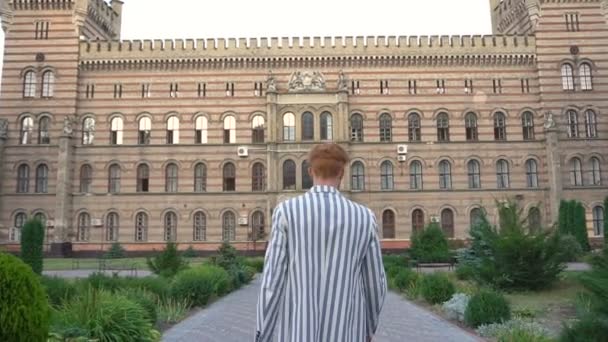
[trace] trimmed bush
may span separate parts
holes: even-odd
[[[455,286],[445,274],[439,273],[425,275],[420,282],[420,292],[425,301],[431,304],[439,304],[450,300],[455,292]]]
[[[261,273],[263,272],[264,264],[265,263],[264,258],[258,257],[260,258],[248,258],[244,260],[245,265],[249,266],[255,269],[256,273]]]
[[[213,290],[216,295],[222,296],[230,292],[232,288],[231,278],[228,272],[222,268],[218,266],[212,265],[205,265],[200,267],[201,272],[206,273],[211,280],[213,285]]]
[[[578,260],[584,253],[582,248],[576,237],[569,234],[561,235],[559,244],[560,246],[559,255],[560,253],[560,260],[564,262],[573,262]]]
[[[559,220],[558,224],[560,233],[573,235],[579,243],[583,251],[590,251],[590,247],[586,225],[586,212],[582,203],[574,200],[570,201],[560,201]]]
[[[465,322],[471,327],[476,328],[485,324],[502,323],[511,319],[511,310],[509,304],[503,295],[497,292],[489,290],[482,290],[470,299],[465,314]]]
[[[58,306],[74,297],[77,293],[77,286],[75,283],[65,279],[57,277],[51,277],[43,276],[41,278],[41,282],[47,294],[50,304],[54,306]]]
[[[26,222],[22,229],[21,238],[21,259],[32,268],[35,273],[39,275],[42,274],[43,266],[43,256],[44,230],[43,224],[40,220],[34,219]]]
[[[20,341],[35,342],[46,341],[49,330],[49,304],[39,279],[29,266],[17,258],[11,255],[0,253],[0,341]]]
[[[216,286],[214,276],[203,267],[188,269],[177,274],[173,280],[171,285],[170,292],[172,298],[188,300],[193,306],[205,306],[211,297],[215,294]]]
[[[104,257],[108,259],[118,259],[125,258],[126,254],[125,250],[120,243],[116,242],[113,242],[109,250],[105,253]]]
[[[401,268],[398,272],[392,279],[392,286],[400,291],[405,291],[416,281],[418,276],[417,273],[408,268]]]
[[[443,231],[437,223],[432,223],[421,231],[414,234],[412,238],[412,245],[410,251],[410,255],[419,262],[427,263],[442,262],[447,262],[451,260],[451,256],[447,239]]]
[[[163,252],[157,254],[151,258],[147,258],[147,264],[152,272],[158,275],[171,278],[180,271],[187,268],[188,264],[179,253],[177,244],[172,242],[168,242]]]

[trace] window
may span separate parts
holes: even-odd
[[[507,140],[506,129],[506,118],[504,114],[500,112],[499,112],[494,115],[494,137],[496,141],[505,141]]]
[[[93,170],[91,166],[87,164],[86,164],[81,167],[80,172],[80,193],[90,193],[92,189]]]
[[[380,83],[380,94],[384,95],[388,95],[390,94],[389,81],[387,80],[381,80]]]
[[[44,98],[48,98],[53,97],[54,93],[54,89],[55,77],[53,72],[51,71],[47,71],[43,73],[42,80],[42,91],[41,96]]]
[[[533,114],[530,112],[525,112],[522,116],[522,121],[523,139],[528,141],[531,140],[535,140],[534,121]]]
[[[528,214],[528,219],[527,219],[530,232],[537,233],[541,231],[541,215],[540,210],[536,207],[531,207]]]
[[[24,73],[23,84],[23,97],[26,98],[31,98],[35,97],[36,93],[36,73],[33,71],[28,71]]]
[[[537,163],[534,159],[530,159],[526,161],[525,165],[526,169],[526,173],[527,187],[530,188],[536,188],[539,186],[538,173],[538,167]]]
[[[123,87],[122,84],[114,84],[114,97],[115,99],[119,99],[122,98]]]
[[[50,136],[49,132],[50,124],[50,118],[46,117],[42,117],[39,121],[38,138],[38,143],[41,144],[50,144]]]
[[[423,180],[422,163],[419,161],[413,161],[410,165],[410,189],[415,190],[422,190],[423,188]]]
[[[573,110],[569,110],[567,113],[568,121],[568,129],[569,137],[572,138],[577,138],[579,137],[578,118],[578,114],[577,112]]]
[[[179,84],[177,83],[171,83],[170,86],[170,96],[171,98],[175,98],[179,97]]]
[[[363,163],[359,161],[357,161],[352,164],[351,169],[351,189],[354,191],[365,191],[365,169]]]
[[[351,133],[351,141],[354,142],[363,142],[363,117],[359,114],[353,114],[350,119]]]
[[[381,190],[393,190],[394,188],[394,183],[393,164],[389,161],[384,161],[381,165]]]
[[[266,179],[265,168],[263,164],[261,163],[255,163],[252,168],[252,191],[265,191],[266,189]]]
[[[444,80],[441,79],[436,81],[437,86],[436,91],[437,94],[444,94],[446,93],[445,80]]]
[[[178,167],[176,164],[170,163],[172,164],[167,165],[165,175],[165,192],[174,193],[178,192]]]
[[[597,138],[597,121],[595,112],[591,110],[587,110],[585,113],[585,122],[586,132],[587,138]]]
[[[89,214],[87,213],[81,213],[78,217],[78,224],[77,237],[76,237],[78,242],[85,242],[89,240],[90,235],[91,219]]]
[[[35,24],[35,39],[37,40],[48,39],[49,28],[50,26],[50,22],[46,21],[36,21]]]
[[[136,191],[139,192],[149,192],[150,182],[150,176],[149,169],[148,165],[144,164],[140,164],[137,169],[137,186]]]
[[[194,174],[194,192],[199,193],[206,192],[207,178],[207,169],[206,165],[202,163],[198,163],[195,167]]]
[[[111,120],[111,144],[114,145],[122,145],[123,143],[123,119],[119,117],[116,117]]]
[[[523,79],[521,79],[521,87],[522,93],[530,93],[529,79],[525,78]]]
[[[231,192],[236,190],[236,174],[235,165],[232,163],[226,163],[223,168],[223,191]]]
[[[468,181],[469,189],[477,189],[481,188],[480,165],[480,163],[476,160],[470,160],[467,164],[468,177]]]
[[[145,213],[141,213],[141,212],[136,215],[135,224],[135,241],[138,242],[142,242],[147,241],[148,223],[148,215]]]
[[[425,220],[424,216],[424,212],[420,209],[417,209],[412,212],[412,234],[415,234],[424,230]]]
[[[471,112],[472,113],[468,113],[465,117],[465,121],[466,139],[468,141],[478,141],[478,127],[477,118],[476,114]]]
[[[36,172],[36,181],[35,192],[38,193],[48,193],[48,186],[49,170],[47,166],[43,164],[37,167]]]
[[[95,119],[94,119],[90,117],[84,119],[83,123],[82,142],[83,145],[89,145],[93,144],[95,133]]]
[[[588,91],[593,90],[592,71],[590,64],[586,63],[582,63],[579,67],[579,74],[580,80],[581,90],[586,91]]]
[[[199,98],[204,97],[206,97],[206,83],[200,82],[202,83],[198,83],[197,93]]]
[[[9,241],[15,242],[19,242],[21,239],[21,233],[23,226],[24,226],[27,219],[26,214],[22,213],[18,213],[15,217],[14,221],[14,225],[12,228],[9,233]]]
[[[474,90],[473,84],[473,80],[471,79],[465,79],[464,84],[464,93],[467,94],[473,94]]]
[[[28,145],[32,143],[32,139],[34,126],[34,121],[32,117],[25,117],[21,120],[20,135],[20,143],[23,145]]]
[[[283,141],[288,141],[292,142],[295,141],[295,115],[292,113],[285,113],[283,116]]]
[[[231,144],[236,143],[236,121],[234,117],[232,116],[228,116],[224,118],[224,143],[229,143]]]
[[[179,144],[179,120],[176,116],[172,116],[167,120],[166,143],[169,144]]]
[[[115,164],[112,164],[109,169],[109,173],[108,192],[113,194],[118,193],[120,192],[121,174],[121,169],[119,165]]]
[[[288,160],[283,163],[282,172],[283,170],[283,189],[286,190],[295,190],[296,188],[296,166],[295,162],[291,160]]]
[[[351,94],[354,95],[360,95],[361,92],[360,87],[360,82],[358,81],[353,80],[351,83]]]
[[[95,84],[91,83],[88,83],[86,86],[85,95],[87,99],[93,99],[95,96]]]
[[[148,117],[143,117],[139,119],[138,130],[138,144],[141,145],[146,145],[150,144],[151,132],[151,119]]]
[[[574,186],[583,186],[582,165],[581,160],[578,158],[573,158],[570,164],[571,164],[571,184]]]
[[[265,121],[263,117],[258,115],[253,118],[252,125],[252,143],[264,143],[265,139]]]
[[[502,92],[502,83],[501,79],[493,79],[493,93],[496,94],[501,94]]]
[[[449,125],[449,118],[447,113],[442,113],[438,115],[437,120],[437,137],[439,142],[449,142],[450,140]]]
[[[29,191],[29,166],[25,164],[23,164],[18,167],[17,184],[17,193],[28,193]]]
[[[193,219],[193,240],[196,241],[206,241],[206,228],[207,224],[206,215],[202,212],[198,211],[200,212],[195,213]]]
[[[568,64],[563,64],[561,67],[562,86],[563,90],[569,91],[573,91],[574,89],[574,81],[573,70],[572,65]]]
[[[591,176],[590,178],[592,182],[591,184],[597,186],[601,185],[602,184],[601,179],[601,168],[600,161],[597,157],[592,157],[590,161],[591,167]]]
[[[314,138],[314,119],[313,114],[309,112],[305,112],[302,116],[302,140],[313,140]]]
[[[507,161],[502,159],[497,162],[496,166],[497,170],[497,187],[500,189],[505,189],[510,187],[510,182],[509,165]]]
[[[311,189],[313,186],[313,181],[312,177],[309,172],[310,165],[309,165],[308,161],[304,161],[302,164],[302,189],[305,190]]]
[[[409,141],[412,142],[420,142],[421,140],[421,122],[420,117],[417,113],[413,113],[408,116],[408,131]]]
[[[106,241],[118,241],[119,217],[117,213],[109,213],[106,218],[106,232],[105,237]]]
[[[251,240],[253,241],[257,241],[264,238],[265,234],[265,227],[264,214],[260,211],[256,211],[252,216],[252,233]]]
[[[446,160],[442,160],[439,164],[439,186],[441,190],[448,190],[452,188],[451,170],[451,166],[450,162]]]
[[[235,83],[226,83],[226,96],[231,97],[233,97],[235,95],[234,84]]]
[[[579,31],[580,27],[579,26],[579,14],[577,13],[566,13],[565,16],[565,22],[567,31],[573,32],[578,31]]]
[[[470,215],[470,224],[471,228],[475,227],[480,224],[482,223],[482,210],[479,208],[475,208],[471,210]]]
[[[452,210],[450,209],[444,209],[441,213],[441,226],[444,233],[447,238],[454,238],[454,214]]]
[[[262,96],[263,94],[263,87],[262,82],[255,82],[254,85],[254,90],[253,95],[257,97]]]
[[[329,112],[325,112],[321,114],[320,120],[321,136],[321,140],[332,140],[333,138],[333,121],[332,116]]]
[[[200,116],[196,118],[195,127],[195,139],[196,139],[195,143],[200,144],[207,144],[208,140],[208,119],[204,116]]]
[[[173,212],[169,212],[165,214],[164,221],[164,241],[176,241],[177,236],[177,215]]]
[[[391,142],[392,140],[392,118],[390,114],[386,113],[385,113],[380,116],[379,124],[380,130],[379,135],[380,133],[380,141],[383,142]]]
[[[592,211],[593,223],[594,232],[596,236],[599,236],[604,234],[603,230],[604,224],[604,208],[603,208],[599,206],[595,206]]]
[[[144,98],[150,98],[151,96],[151,84],[147,83],[141,85],[141,97]]]
[[[395,215],[393,211],[391,210],[386,210],[383,212],[382,219],[382,232],[383,230],[382,238],[385,239],[395,239]]]
[[[237,238],[235,237],[236,233],[235,229],[236,227],[236,221],[235,214],[231,212],[227,212],[223,214],[222,225],[222,240],[225,242],[233,241]]]
[[[417,94],[417,81],[415,80],[408,80],[408,91],[410,95],[414,95]]]

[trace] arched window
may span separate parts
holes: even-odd
[[[382,228],[383,233],[382,235],[383,239],[395,239],[396,234],[395,233],[395,215],[393,211],[391,210],[386,210],[383,212],[382,219]]]
[[[573,110],[569,110],[567,113],[568,121],[568,133],[570,138],[578,138],[579,136],[578,118],[578,114],[577,112]]]
[[[392,118],[390,114],[386,113],[385,113],[380,116],[379,122],[379,126],[380,142],[391,142],[392,140]]]
[[[582,165],[581,160],[578,158],[573,158],[571,162],[571,184],[574,186],[583,186]]]
[[[291,142],[295,141],[295,115],[292,113],[285,113],[283,117],[283,141],[287,141]]]
[[[496,166],[497,172],[497,187],[500,189],[505,189],[510,187],[510,178],[509,165],[507,161],[502,159],[497,162]]]
[[[312,177],[309,172],[310,165],[309,164],[307,160],[305,160],[302,164],[302,171],[301,169],[302,175],[302,189],[305,190],[311,189],[313,186],[313,181]]]
[[[141,212],[136,215],[135,224],[135,241],[138,242],[143,242],[147,241],[148,223],[148,215],[145,213]]]
[[[439,164],[439,186],[441,190],[448,190],[452,188],[451,166],[450,162],[446,160],[442,160]]]
[[[449,142],[450,140],[449,125],[449,118],[447,113],[442,113],[438,115],[437,120],[437,137],[439,142]]]
[[[193,240],[196,241],[206,241],[206,230],[207,224],[206,215],[202,212],[198,211],[200,212],[195,213],[193,219]]]
[[[414,160],[410,165],[410,189],[415,190],[422,190],[423,188],[423,177],[422,164],[420,161]]]
[[[260,211],[256,211],[252,216],[252,233],[251,240],[253,241],[257,241],[263,239],[265,235],[265,225],[264,214]]]
[[[325,112],[321,114],[320,122],[321,128],[321,140],[332,140],[333,138],[333,120],[332,116],[329,112]]]
[[[592,180],[592,185],[598,186],[602,184],[601,177],[601,168],[600,161],[597,157],[592,157],[590,161],[591,171],[591,175],[590,179]]]
[[[179,144],[179,119],[175,116],[171,116],[167,121],[166,142],[168,144]]]
[[[537,162],[533,159],[528,159],[525,164],[526,170],[527,188],[537,188],[539,184],[538,177],[538,166]]]
[[[468,178],[468,182],[470,190],[471,189],[477,189],[481,188],[480,163],[476,160],[470,160],[467,164]]]
[[[580,80],[581,90],[586,91],[594,90],[593,89],[592,70],[590,64],[586,63],[582,63],[579,67],[579,74]]]
[[[447,238],[454,238],[454,214],[452,210],[450,209],[444,209],[441,213],[441,227],[444,233]]]
[[[253,118],[252,125],[252,143],[264,143],[265,139],[265,122],[264,118],[260,115],[258,115]]]
[[[91,219],[89,214],[87,213],[81,213],[78,217],[77,241],[81,242],[85,242],[89,240],[90,235]]]
[[[138,128],[138,144],[142,145],[146,145],[150,144],[151,134],[151,119],[148,117],[143,117],[139,119]]]
[[[165,191],[170,193],[174,193],[178,192],[178,167],[176,164],[170,163],[172,164],[167,165],[165,175]]]
[[[571,65],[569,64],[563,64],[561,68],[562,84],[563,90],[570,91],[574,90],[574,82],[573,69]]]
[[[150,176],[149,169],[148,165],[144,164],[140,164],[137,169],[137,186],[136,191],[139,192],[149,192],[150,182]]]
[[[14,242],[19,242],[21,239],[21,233],[22,229],[25,224],[27,217],[25,213],[17,213],[19,214],[15,215],[14,221],[14,225],[11,229],[9,233],[9,241]]]
[[[28,71],[24,74],[23,85],[23,97],[26,98],[31,98],[35,97],[36,91],[36,73],[33,71]]]
[[[123,143],[123,119],[119,117],[116,117],[111,120],[111,144],[114,145],[122,145]]]
[[[29,166],[25,164],[21,164],[18,168],[17,181],[17,193],[28,193],[29,191]]]
[[[90,193],[92,189],[93,171],[92,167],[90,165],[86,164],[81,167],[80,172],[80,192],[83,193]]]
[[[425,220],[424,213],[421,209],[417,209],[412,212],[412,234],[415,234],[424,230]]]
[[[53,72],[51,71],[47,71],[43,73],[42,80],[42,91],[41,96],[46,98],[53,97],[54,93],[54,87],[55,77]]]
[[[591,110],[587,110],[585,113],[585,120],[586,134],[588,138],[597,138],[597,118],[595,112]]]
[[[43,213],[39,212],[34,215],[34,219],[42,223],[44,228],[46,229],[46,215]]]
[[[117,213],[112,212],[107,215],[106,220],[106,233],[105,235],[106,241],[118,241],[119,227],[119,217]]]
[[[417,113],[413,113],[408,116],[408,131],[409,141],[412,142],[420,142],[421,140],[421,122],[420,117]]]
[[[482,222],[482,210],[479,208],[475,208],[471,210],[470,215],[470,224],[471,228],[475,227]]]
[[[82,144],[85,145],[89,145],[93,144],[95,133],[95,119],[90,117],[84,119],[83,123],[82,134]]]
[[[29,117],[25,117],[21,120],[20,135],[20,143],[23,145],[28,145],[32,143],[32,139],[34,127],[34,122],[33,118],[28,116]]]
[[[603,231],[604,223],[604,210],[601,206],[597,206],[593,208],[592,212],[593,222],[594,232],[597,237],[606,233]]]
[[[494,115],[494,136],[496,141],[506,141],[507,139],[506,128],[506,118],[504,114],[500,112],[499,112]]]
[[[477,117],[475,113],[469,112],[465,117],[466,141],[478,141],[478,126]]]
[[[266,175],[265,166],[261,163],[255,163],[252,168],[252,191],[265,191],[266,189]]]
[[[169,212],[165,214],[164,221],[164,241],[176,241],[177,235],[177,215],[173,212]]]
[[[537,233],[541,231],[541,215],[540,211],[537,207],[533,207],[529,209],[528,218],[528,224],[530,232],[535,233]]]
[[[228,116],[224,118],[224,143],[229,143],[231,144],[236,143],[236,121],[234,117],[232,116]]]
[[[363,163],[359,161],[357,161],[352,164],[351,169],[351,189],[354,191],[365,191],[365,169]]]
[[[228,211],[223,214],[222,221],[222,240],[225,242],[234,241],[236,238],[236,222],[235,213]]]
[[[313,140],[314,138],[314,119],[313,114],[309,112],[305,112],[302,116],[302,140]]]
[[[121,169],[119,165],[115,164],[114,164],[110,166],[109,171],[108,192],[111,193],[119,193],[120,191],[121,179]]]
[[[229,192],[236,191],[236,172],[235,165],[232,163],[226,163],[223,168],[223,191]]]
[[[207,178],[207,169],[206,165],[202,163],[198,163],[195,167],[194,174],[194,192],[199,193],[206,192]]]
[[[208,142],[208,119],[204,116],[200,116],[196,118],[195,127],[195,143],[200,144],[207,144]]]
[[[363,117],[359,114],[353,114],[350,119],[351,137],[351,141],[354,142],[363,142]]]
[[[38,138],[38,143],[41,144],[50,144],[50,135],[49,131],[50,127],[50,118],[46,117],[42,117],[39,121]]]
[[[283,172],[283,189],[286,190],[295,190],[296,188],[296,165],[294,161],[290,160],[286,160],[283,164],[282,170]]]
[[[526,140],[534,140],[535,138],[534,125],[534,121],[533,114],[530,112],[525,112],[522,116],[522,121],[523,139]]]
[[[49,171],[48,167],[44,164],[42,164],[37,167],[36,172],[36,181],[35,192],[38,193],[48,193],[48,185]]]
[[[393,166],[392,162],[388,161],[384,161],[381,165],[381,190],[393,190],[394,188],[394,181]]]

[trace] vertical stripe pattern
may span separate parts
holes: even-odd
[[[257,310],[256,341],[270,342],[278,323],[278,341],[285,342],[366,342],[368,337],[373,336],[376,330],[387,287],[377,230],[377,223],[372,211],[345,198],[335,188],[327,186],[316,186],[304,195],[282,203],[274,211],[272,221],[272,236],[267,250],[261,291],[259,296]]]

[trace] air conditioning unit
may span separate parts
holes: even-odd
[[[435,215],[434,215],[432,216],[431,217],[431,222],[434,223],[439,223],[439,217]]]
[[[397,151],[399,155],[404,155],[408,153],[408,145],[398,145]]]
[[[398,160],[399,162],[403,162],[407,161],[407,155],[400,155],[398,156]]]
[[[100,219],[92,219],[91,224],[95,227],[99,227],[103,226],[103,221]]]
[[[244,158],[249,156],[249,151],[248,147],[243,146],[239,146],[241,147],[238,147],[237,152],[238,156]]]
[[[247,226],[248,224],[248,218],[246,217],[240,217],[238,220],[238,224],[241,226]]]

